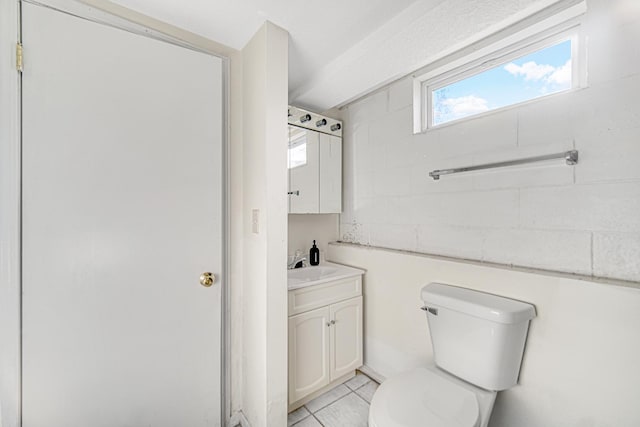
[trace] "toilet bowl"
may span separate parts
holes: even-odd
[[[373,398],[369,414],[369,427],[483,427],[487,425],[497,393],[481,389],[458,379],[434,366],[417,368],[391,378],[380,385]]]
[[[369,427],[487,427],[498,391],[509,389],[517,384],[530,320],[535,317],[535,309],[531,304],[464,288],[436,283],[432,283],[422,288],[423,309],[427,317],[433,350],[435,366],[420,367],[388,379],[380,385],[374,395],[370,406]]]

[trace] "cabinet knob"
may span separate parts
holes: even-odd
[[[332,325],[333,325],[337,322],[335,320],[331,320],[330,323]]]
[[[327,322],[326,325],[328,327],[332,326],[331,325],[331,322]]]

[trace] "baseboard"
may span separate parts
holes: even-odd
[[[366,375],[380,384],[386,380],[386,378],[378,373],[376,371],[365,365],[364,365],[357,370],[361,371],[361,372]]]
[[[248,421],[241,410],[232,415],[228,423],[228,427],[235,427],[239,426],[244,427],[251,427]]]

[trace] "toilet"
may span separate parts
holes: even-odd
[[[435,366],[420,367],[388,379],[379,386],[371,402],[369,417],[369,427],[487,427],[495,400],[498,391],[509,389],[517,384],[522,359],[530,320],[536,316],[534,305],[465,288],[437,283],[430,283],[422,288],[421,294],[431,336]]]

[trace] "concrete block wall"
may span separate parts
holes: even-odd
[[[571,92],[554,95],[533,102],[435,128],[421,134],[412,135],[412,76],[407,77],[348,106],[342,111],[345,124],[344,141],[344,211],[340,221],[340,240],[354,243],[630,281],[640,282],[640,48],[640,2],[628,0],[591,0],[582,24],[587,43],[588,87]],[[449,176],[434,182],[427,174],[431,170],[559,152],[570,149],[580,150],[580,163],[572,168],[560,161]]]

